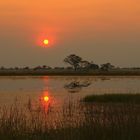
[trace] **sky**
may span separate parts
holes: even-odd
[[[112,63],[116,66],[125,67],[140,67],[140,0],[88,0],[84,1],[78,0],[25,0],[22,1],[18,0],[1,0],[0,5],[0,66],[10,67],[14,67],[18,66],[21,67],[28,66],[33,67],[41,65],[53,66],[66,66],[63,61],[65,57],[71,54],[75,54],[81,56],[84,60],[93,61],[94,63],[101,64],[108,62]],[[49,39],[49,45],[45,47],[42,43],[44,39]]]

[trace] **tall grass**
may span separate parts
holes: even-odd
[[[58,110],[49,105],[47,109],[46,109],[41,106],[37,106],[32,110],[30,106],[21,107],[16,103],[9,108],[3,107],[0,110],[0,140],[94,140],[92,139],[99,140],[140,140],[140,105],[132,103],[126,104],[114,104],[110,103],[106,104],[100,103],[93,104],[81,103],[70,101],[65,104]]]

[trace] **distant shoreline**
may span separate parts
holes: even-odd
[[[73,70],[34,70],[30,69],[28,70],[0,70],[0,76],[140,76],[140,70],[111,70],[107,71],[97,70],[88,71],[80,70],[75,71]]]

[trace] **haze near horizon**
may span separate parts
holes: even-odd
[[[109,62],[117,66],[128,67],[140,67],[139,61],[140,57],[139,53],[140,51],[140,1],[136,0],[88,0],[84,1],[78,0],[73,1],[69,0],[42,0],[38,1],[30,0],[31,1],[26,0],[22,1],[16,0],[5,0],[0,3],[0,66],[10,67],[21,66],[36,66],[40,65],[57,66],[64,66],[63,59],[70,54],[75,54],[80,56],[84,59],[100,64],[104,63]],[[44,39],[48,39],[50,44],[46,47],[41,46]]]

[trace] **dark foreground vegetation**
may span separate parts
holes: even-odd
[[[58,110],[50,105],[46,108],[39,105],[34,108],[32,111],[29,106],[21,107],[16,103],[9,108],[3,107],[0,110],[0,139],[3,140],[140,140],[140,105],[134,103],[115,103],[117,104],[109,103],[86,103],[80,102],[80,103],[69,101],[60,108]]]

